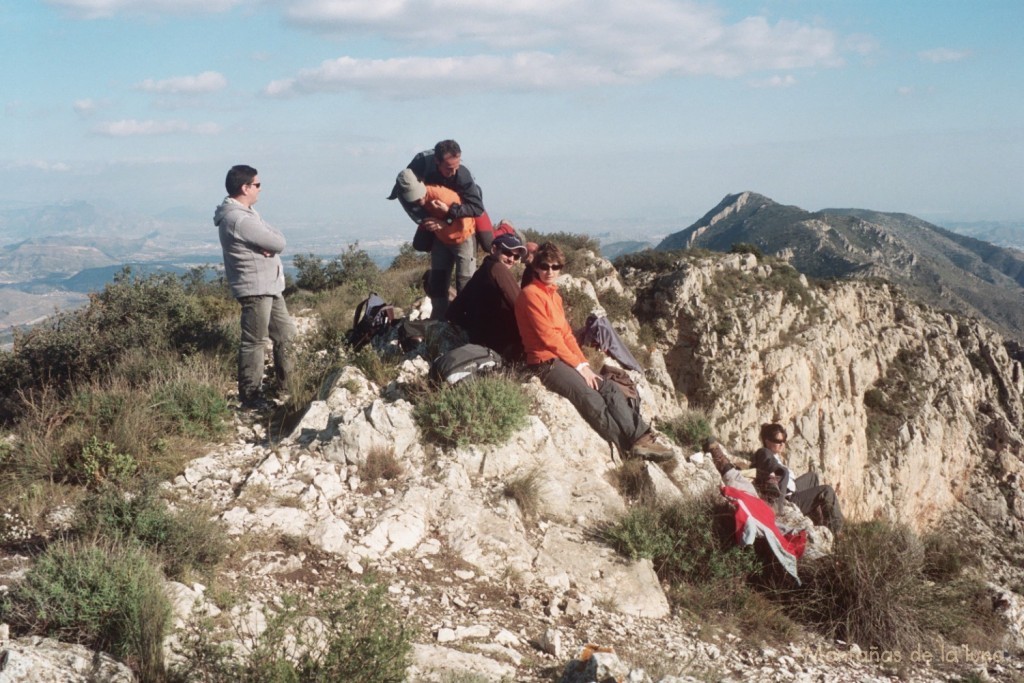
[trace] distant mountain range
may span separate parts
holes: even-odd
[[[815,212],[779,204],[752,191],[726,196],[722,202],[690,227],[665,237],[656,248],[662,250],[698,247],[716,251],[729,251],[735,243],[753,244],[764,253],[784,256],[799,271],[814,278],[879,278],[892,282],[916,298],[941,309],[974,314],[1013,340],[1024,340],[1024,251],[999,246],[951,231],[906,214],[856,209],[827,209]]]

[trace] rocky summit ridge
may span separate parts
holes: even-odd
[[[785,256],[801,273],[814,278],[882,279],[906,290],[909,295],[940,309],[976,315],[1016,342],[1024,340],[1024,253],[1015,249],[1005,248],[950,231],[905,213],[889,213],[860,209],[828,209],[812,212],[793,206],[782,205],[762,195],[749,191],[726,196],[719,204],[691,226],[666,237],[656,248],[665,250],[695,247],[728,252],[734,244],[754,245],[764,253]]]
[[[169,498],[207,503],[235,537],[290,538],[289,548],[255,546],[225,577],[247,585],[246,597],[229,615],[241,640],[265,627],[262,609],[280,596],[376,574],[417,635],[407,681],[676,681],[709,680],[889,681],[897,671],[850,646],[805,633],[783,646],[757,646],[727,629],[705,627],[673,609],[650,560],[628,561],[602,544],[595,532],[633,505],[613,483],[614,455],[566,400],[547,391],[535,380],[523,380],[533,406],[527,424],[502,445],[443,448],[423,442],[406,387],[428,373],[427,361],[409,357],[389,386],[378,386],[352,365],[333,378],[286,436],[271,440],[262,424],[239,419],[234,440],[201,454],[164,489]],[[815,287],[789,265],[750,254],[715,255],[696,252],[650,268],[640,259],[620,268],[591,255],[581,277],[561,276],[560,287],[585,290],[594,301],[626,296],[634,313],[615,323],[623,339],[647,350],[644,374],[636,373],[646,418],[666,420],[690,408],[705,410],[714,433],[737,455],[754,449],[758,424],[775,418],[790,427],[791,463],[796,472],[812,469],[837,486],[849,520],[890,518],[920,529],[944,528],[973,539],[1010,630],[1007,652],[1024,649],[1024,495],[1024,368],[1007,353],[1003,338],[984,324],[914,302],[891,285],[850,281]],[[644,489],[664,503],[696,495],[721,484],[711,462],[678,449],[672,462],[642,467]],[[900,680],[943,680],[969,671],[1010,681],[1024,672],[1018,660],[945,669],[924,666],[899,670]],[[220,612],[201,585],[167,584],[175,600],[177,629],[183,629],[190,614]],[[402,476],[371,492],[363,486],[369,453],[392,447],[405,469]],[[529,516],[503,493],[509,481],[530,471],[538,474],[537,510]],[[42,644],[19,641],[4,645],[17,662],[36,656]]]

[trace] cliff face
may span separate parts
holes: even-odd
[[[889,285],[849,282],[817,288],[786,264],[764,265],[749,253],[678,260],[673,268],[656,273],[626,268],[623,279],[638,295],[635,310],[641,323],[654,328],[672,381],[689,405],[706,410],[720,439],[738,452],[755,450],[759,424],[777,419],[790,430],[789,458],[796,471],[815,470],[839,489],[844,508],[855,519],[894,517],[920,530],[980,507],[989,526],[999,527],[1000,534],[1019,540],[1024,534],[1020,486],[1024,415],[1024,374],[1020,363],[1010,359],[1001,337],[983,325],[913,303]]]

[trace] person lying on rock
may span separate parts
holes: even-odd
[[[566,319],[556,282],[565,264],[565,255],[555,243],[545,241],[538,249],[524,276],[524,285],[515,305],[515,315],[525,352],[527,365],[541,380],[546,388],[568,399],[584,419],[601,437],[615,445],[623,456],[631,455],[654,461],[664,461],[673,457],[673,451],[658,441],[637,410],[633,408],[615,382],[604,380],[592,371]]]
[[[754,485],[729,458],[723,445],[713,437],[708,437],[702,444],[702,452],[710,454],[712,462],[722,479],[724,485],[736,489],[753,496],[760,497],[758,492]]]
[[[511,270],[513,265],[526,255],[528,249],[515,234],[507,233],[494,237],[490,252],[468,282],[450,305],[446,314],[446,319],[466,331],[471,342],[491,348],[508,361],[522,361],[523,347],[516,320],[514,307],[521,291],[519,283]]]
[[[783,462],[783,454],[788,438],[784,427],[777,423],[762,424],[760,431],[761,448],[754,452],[752,463],[757,471],[754,484],[762,498],[779,507],[783,498],[789,500],[817,525],[828,526],[836,535],[842,529],[843,517],[835,491],[831,486],[820,484],[817,472],[808,472],[794,479],[789,469]]]

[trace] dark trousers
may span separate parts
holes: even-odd
[[[788,499],[792,502],[817,525],[827,525],[835,534],[841,530],[844,520],[837,497],[833,488],[828,485],[820,485],[817,473],[808,472],[795,479],[796,491],[789,495]]]
[[[598,391],[589,387],[579,372],[558,358],[532,368],[539,376],[547,389],[568,399],[584,419],[601,437],[617,446],[622,454],[628,453],[634,444],[649,428],[615,383],[607,380],[602,381]]]

